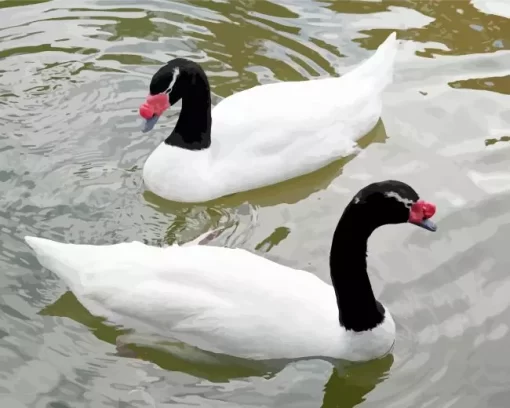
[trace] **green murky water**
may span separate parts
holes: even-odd
[[[508,407],[510,372],[510,295],[508,238],[510,234],[509,105],[510,11],[501,1],[316,1],[312,0],[254,1],[72,0],[34,1],[1,1],[0,55],[0,407],[150,407],[190,406],[211,407],[491,407]],[[174,353],[140,347],[117,347],[123,331],[108,326],[84,310],[56,276],[42,269],[21,238],[33,234],[65,241],[102,244],[137,239],[156,245],[187,241],[218,225],[227,228],[213,244],[243,247],[293,267],[308,269],[328,281],[327,259],[331,235],[341,211],[354,192],[367,183],[385,178],[397,178],[411,183],[423,196],[437,204],[438,233],[428,234],[404,226],[379,229],[371,239],[369,260],[372,282],[379,299],[389,307],[397,323],[398,335],[393,355],[376,362],[336,367],[322,360],[295,361],[277,369],[194,356],[185,348]],[[272,187],[218,201],[204,207],[168,203],[144,191],[140,176],[144,160],[176,122],[176,110],[149,136],[140,134],[137,108],[145,96],[150,77],[160,64],[178,55],[202,62],[210,77],[215,100],[259,83],[338,75],[368,56],[392,30],[404,41],[399,56],[394,85],[386,92],[382,122],[361,141],[363,153],[340,161],[316,173]]]

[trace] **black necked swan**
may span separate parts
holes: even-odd
[[[279,264],[245,250],[193,244],[161,248],[134,242],[100,246],[68,244],[31,236],[25,238],[42,265],[62,278],[83,305],[93,314],[107,318],[111,323],[145,333],[172,337],[205,350],[250,359],[300,358],[321,356],[356,361],[378,358],[389,352],[395,340],[395,324],[388,310],[375,299],[366,268],[367,240],[375,229],[386,224],[409,223],[433,232],[437,228],[430,218],[435,212],[435,205],[420,199],[413,188],[402,182],[390,180],[371,184],[359,191],[346,207],[333,235],[329,261],[332,286],[311,273]]]
[[[170,135],[152,152],[144,164],[143,177],[147,189],[165,199],[180,202],[204,202],[236,193],[271,185],[315,171],[356,150],[356,141],[366,134],[375,126],[381,115],[383,90],[392,82],[395,58],[398,49],[396,35],[392,33],[371,57],[341,77],[332,77],[313,80],[282,82],[260,85],[234,94],[222,100],[212,110],[209,80],[200,65],[184,58],[174,58],[155,73],[150,83],[150,93],[138,111],[144,119],[144,132],[151,130],[165,111],[182,99],[182,106],[178,120]]]

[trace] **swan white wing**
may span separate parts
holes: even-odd
[[[207,350],[247,358],[288,358],[315,355],[330,355],[341,341],[341,330],[337,320],[333,319],[324,326],[324,316],[319,314],[314,305],[308,305],[311,309],[304,308],[305,305],[299,303],[273,302],[271,297],[261,296],[254,302],[255,293],[244,299],[223,299],[187,285],[181,285],[156,281],[147,281],[122,291],[107,299],[102,299],[101,305],[116,315],[128,319],[122,324],[176,338]],[[323,332],[318,334],[316,327],[320,327]]]
[[[259,86],[231,96],[215,107],[213,111],[213,134],[212,155],[214,159],[226,160],[228,156],[249,153],[253,156],[258,157],[268,154],[278,154],[290,146],[303,144],[311,146],[319,143],[330,135],[323,131],[331,126],[353,121],[352,112],[357,113],[359,106],[365,104],[372,96],[366,86],[360,86],[351,82],[335,78],[297,82],[284,82]],[[338,142],[351,136],[337,132],[333,138]],[[339,84],[344,86],[336,92]]]
[[[288,93],[290,100],[299,102],[280,107],[272,106],[271,111],[242,114],[240,105],[218,122],[214,116],[213,131],[227,136],[216,139],[212,145],[211,176],[210,186],[224,195],[235,192],[249,190],[273,184],[317,170],[339,158],[353,153],[356,147],[356,141],[371,130],[378,121],[381,111],[381,101],[377,98],[372,98],[371,92],[366,85],[357,86],[347,81],[343,93],[334,100],[329,102],[309,100],[309,107],[305,107],[297,91],[295,97]],[[225,122],[232,117],[242,117],[245,123],[238,126]],[[312,94],[324,86],[322,84],[307,94]],[[291,88],[289,83],[281,83],[282,87]],[[317,83],[330,82],[327,80],[317,81]]]
[[[371,57],[341,77],[291,82],[282,82],[262,85],[234,94],[223,100],[213,109],[213,142],[212,151],[214,159],[224,159],[231,154],[238,155],[248,151],[254,158],[267,154],[277,154],[291,146],[296,146],[296,150],[320,145],[325,142],[322,153],[327,152],[330,146],[343,140],[351,143],[361,136],[360,122],[367,121],[374,125],[373,116],[380,117],[380,94],[393,79],[393,68],[397,47],[396,34],[392,33]]]
[[[199,246],[155,248],[137,242],[103,246],[63,244],[28,236],[27,241],[34,250],[41,264],[63,278],[77,297],[92,313],[104,316],[113,322],[127,327],[174,337],[211,351],[251,358],[289,358],[310,355],[329,355],[338,349],[343,332],[338,323],[338,313],[333,289],[311,273],[292,269],[239,249]]]

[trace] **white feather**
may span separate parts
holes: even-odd
[[[382,93],[393,80],[393,70],[397,47],[396,33],[392,33],[371,57],[342,77],[260,85],[225,98],[212,110],[211,148],[192,151],[161,143],[149,157],[144,165],[143,176],[148,189],[166,199],[182,202],[201,202],[240,192],[278,183],[317,170],[338,159],[353,152],[356,146],[355,142],[373,128],[381,115]]]
[[[26,241],[34,251],[40,263],[63,279],[81,303],[95,315],[106,317],[109,321],[135,330],[174,338],[209,351],[253,359],[292,358],[320,356],[359,361],[380,357],[390,351],[395,338],[395,325],[388,311],[383,322],[372,330],[358,333],[344,330],[339,324],[336,300],[333,288],[311,273],[286,267],[244,250],[209,246],[190,245],[161,248],[148,246],[139,242],[100,246],[66,244],[35,237],[25,237]]]

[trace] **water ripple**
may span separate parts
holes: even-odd
[[[506,81],[509,55],[505,28],[509,21],[494,4],[416,1],[264,1],[72,0],[22,1],[0,3],[5,23],[0,30],[0,125],[0,310],[0,405],[8,407],[121,406],[151,406],[145,397],[164,405],[242,406],[407,407],[411,406],[500,407],[508,398],[505,354],[510,340],[507,322],[510,318],[507,242],[510,178],[507,162],[509,112]],[[88,313],[53,273],[42,269],[21,238],[28,233],[65,241],[96,244],[138,240],[160,246],[191,241],[210,229],[220,229],[210,244],[245,248],[292,267],[309,270],[327,281],[330,238],[342,208],[363,184],[383,178],[398,178],[408,182],[438,206],[438,233],[428,234],[402,226],[378,230],[370,240],[369,269],[374,289],[397,321],[398,335],[393,356],[366,364],[346,365],[314,360],[288,363],[277,369],[198,357],[142,347],[127,350],[118,343],[123,331]],[[141,175],[144,160],[176,122],[178,110],[169,113],[153,136],[140,135],[137,108],[145,96],[152,72],[172,57],[186,57],[202,63],[210,78],[214,101],[260,83],[340,75],[368,56],[394,29],[404,42],[398,60],[395,84],[385,98],[383,121],[360,142],[363,152],[310,175],[276,186],[197,207],[166,202],[143,190]]]

